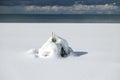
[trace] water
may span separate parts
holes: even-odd
[[[25,23],[120,23],[120,14],[0,14],[0,22],[9,22],[22,23],[20,22]]]

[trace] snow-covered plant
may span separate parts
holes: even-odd
[[[40,49],[36,50],[36,48],[33,52],[36,54],[34,55],[41,58],[45,58],[60,57],[66,57],[72,52],[73,52],[72,48],[70,47],[69,46],[66,40],[58,36],[53,33],[52,34],[52,35],[48,40]]]

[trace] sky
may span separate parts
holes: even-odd
[[[16,14],[62,14],[60,13],[67,14],[119,14],[120,12],[120,1],[118,0],[0,0],[0,13],[3,14],[10,14],[10,13],[14,14],[18,13]]]

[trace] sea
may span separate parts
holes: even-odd
[[[0,23],[120,23],[120,14],[0,14]]]

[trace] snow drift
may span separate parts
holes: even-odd
[[[28,51],[28,53],[31,53],[35,56],[41,58],[53,58],[54,57],[55,58],[66,57],[71,53],[73,53],[73,51],[71,47],[70,48],[66,40],[58,36],[53,33],[52,32],[52,36],[48,39],[46,43],[44,43],[42,47],[39,49],[33,49]]]

